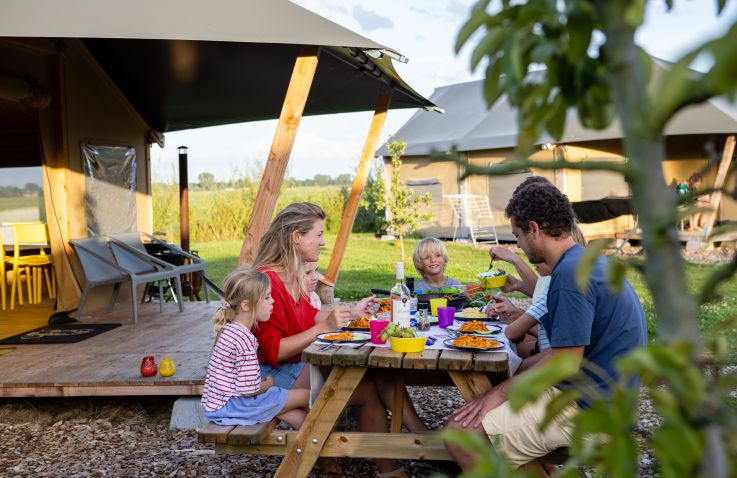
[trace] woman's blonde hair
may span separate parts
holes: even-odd
[[[224,297],[213,319],[216,341],[224,326],[233,321],[239,310],[241,302],[245,300],[249,303],[251,311],[251,318],[250,323],[252,327],[255,321],[255,314],[260,304],[266,297],[270,291],[270,281],[266,274],[250,267],[242,267],[233,271],[225,278],[223,287]]]
[[[254,262],[253,267],[281,268],[290,281],[296,279],[299,289],[299,294],[306,297],[308,296],[306,289],[303,263],[292,237],[295,232],[304,235],[310,231],[317,220],[325,220],[326,215],[321,207],[311,203],[304,202],[291,204],[277,214],[261,240]]]
[[[422,258],[435,253],[439,252],[444,260],[444,268],[448,265],[449,257],[447,250],[442,241],[433,237],[428,237],[421,240],[416,247],[413,254],[413,261],[415,269],[419,272],[422,277],[425,278],[425,272],[422,266]]]

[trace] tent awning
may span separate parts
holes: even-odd
[[[113,81],[152,128],[162,132],[234,123],[278,118],[299,45],[319,45],[323,48],[304,114],[311,115],[374,110],[380,90],[392,91],[392,108],[433,108],[433,104],[412,89],[396,72],[388,54],[374,59],[374,51],[395,53],[390,49],[286,0],[156,0],[127,0],[123,2],[107,0],[25,0],[0,0],[0,37],[51,38],[80,38]]]

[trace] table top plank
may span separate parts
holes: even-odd
[[[332,358],[332,364],[340,366],[358,366],[363,367],[367,365],[368,357],[371,352],[371,347],[364,346],[359,348],[343,347],[338,347],[337,346]]]
[[[443,350],[438,361],[438,369],[445,370],[457,370],[468,371],[473,370],[473,354],[470,352],[455,350]]]
[[[333,365],[333,355],[335,354],[337,347],[330,347],[324,350],[320,350],[326,344],[313,343],[304,350],[302,354],[302,361],[315,365]]]
[[[474,370],[481,372],[507,372],[509,367],[508,364],[508,356],[506,352],[478,352],[474,354]]]
[[[426,349],[418,353],[406,353],[403,362],[403,368],[408,369],[417,369],[434,370],[438,368],[438,361],[441,350]]]
[[[401,368],[404,354],[399,352],[396,352],[388,348],[378,348],[374,348],[368,359],[369,366],[384,368]]]

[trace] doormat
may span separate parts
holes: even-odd
[[[47,326],[42,327],[0,340],[0,345],[15,344],[57,344],[76,343],[118,327],[122,324],[117,323],[103,324],[76,324],[67,324]]]

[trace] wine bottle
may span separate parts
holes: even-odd
[[[400,327],[406,328],[410,327],[410,317],[411,299],[409,290],[404,283],[404,266],[403,262],[396,262],[396,282],[390,291],[390,296],[392,303],[392,322]]]
[[[418,301],[417,294],[414,287],[414,277],[406,277],[406,285],[410,293],[410,327],[417,327],[417,320],[416,316],[418,307]]]

